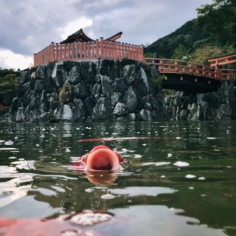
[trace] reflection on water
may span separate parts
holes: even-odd
[[[116,235],[236,235],[236,141],[236,123],[232,121],[225,122],[174,122],[152,123],[143,122],[137,123],[87,123],[73,124],[69,123],[51,124],[0,124],[0,152],[1,156],[0,177],[0,217],[4,217],[21,219],[28,218],[54,217],[73,212],[80,212],[86,209],[108,211],[114,213],[117,219],[123,219],[117,226],[113,226]],[[104,144],[117,151],[132,164],[124,166],[123,172],[112,174],[99,174],[95,175],[78,172],[70,168],[72,161],[91,150],[94,146]],[[120,138],[111,142],[79,142],[83,139],[105,137]],[[128,140],[124,137],[158,137],[161,139]],[[111,235],[108,229],[104,228],[101,235]]]

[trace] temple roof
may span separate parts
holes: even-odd
[[[114,41],[119,38],[121,37],[122,33],[123,32],[120,32],[106,39],[106,41]]]
[[[84,33],[82,29],[81,29],[72,34],[67,37],[68,38],[59,43],[61,44],[77,42],[81,42],[96,41],[90,38]],[[119,38],[121,37],[122,33],[123,32],[120,32],[104,40],[107,41],[114,41]]]
[[[82,29],[81,29],[77,31],[71,35],[68,36],[67,39],[66,39],[63,41],[59,43],[61,44],[76,42],[83,42],[94,41],[94,40],[90,38],[86,35],[85,34]]]

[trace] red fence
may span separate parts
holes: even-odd
[[[227,65],[231,64],[236,63],[236,54],[229,54],[231,55],[227,55],[211,58],[209,58],[208,61],[210,64],[210,66],[214,67],[216,66]]]
[[[224,69],[216,69],[209,66],[207,66],[191,62],[176,60],[171,59],[153,58],[145,58],[147,64],[153,64],[157,66],[160,73],[166,74],[167,73],[182,74],[186,74],[205,77],[208,78],[219,80],[229,80],[232,76],[236,76],[236,70]]]
[[[34,55],[34,66],[41,64],[46,64],[49,62],[55,61],[60,62],[68,60],[88,60],[102,58],[113,59],[117,59],[122,60],[120,59],[125,58],[133,59],[139,61],[144,61],[143,52],[143,46],[134,45],[117,42],[104,41],[101,37],[99,42],[99,40],[87,42],[78,42],[66,44],[55,44],[53,43],[41,51]]]

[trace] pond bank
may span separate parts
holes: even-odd
[[[220,89],[216,92],[201,94],[188,94],[184,92],[175,91],[171,96],[165,97],[159,87],[160,83],[159,73],[154,65],[147,65],[130,59],[116,60],[111,60],[105,59],[94,62],[86,61],[81,62],[67,61],[60,63],[51,62],[46,65],[40,65],[21,72],[20,80],[20,84],[17,95],[13,100],[8,114],[3,119],[13,122],[21,123],[26,122],[32,123],[45,122],[61,122],[118,121],[141,121],[192,120],[217,120],[234,119],[236,111],[236,102],[235,77],[228,81],[223,81]]]
[[[82,62],[66,61],[60,64],[50,63],[46,66],[42,65],[21,72],[20,84],[17,96],[13,101],[9,112],[8,119],[11,122],[59,122],[63,121],[70,122],[97,121],[105,121],[109,120],[116,121],[163,121],[168,119],[165,109],[163,94],[160,89],[154,87],[151,81],[158,79],[158,72],[155,66],[151,65],[146,65],[136,61],[127,59],[120,60],[99,60],[96,62]]]

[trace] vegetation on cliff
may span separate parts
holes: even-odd
[[[16,96],[17,88],[18,90],[20,72],[19,71],[15,71],[12,69],[4,69],[0,70],[0,103],[4,106],[0,109],[0,113],[4,113],[9,111],[9,106],[10,106],[13,99]]]

